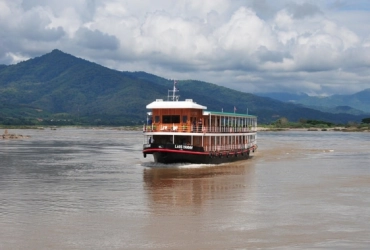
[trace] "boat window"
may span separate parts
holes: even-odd
[[[162,120],[163,118],[163,123],[180,123],[180,115],[163,115]]]
[[[155,122],[158,123],[160,122],[160,116],[155,116]]]
[[[187,123],[187,116],[183,116],[182,118],[182,122],[185,123]]]

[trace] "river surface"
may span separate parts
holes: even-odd
[[[154,164],[152,156],[142,158],[142,132],[107,129],[85,129],[65,128],[54,130],[10,130],[8,132],[32,136],[31,138],[19,140],[0,140],[0,249],[40,250],[45,249],[213,249],[370,249],[370,133],[352,133],[315,131],[259,132],[258,137],[259,148],[252,158],[232,164],[216,165],[168,165]]]

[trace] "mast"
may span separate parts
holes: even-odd
[[[178,101],[180,96],[175,94],[177,93],[175,92],[180,92],[178,91],[180,90],[176,89],[176,80],[174,80],[173,90],[168,90],[168,94],[167,101]]]

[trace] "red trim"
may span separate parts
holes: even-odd
[[[167,149],[155,148],[153,149],[147,149],[143,150],[143,153],[150,153],[161,152],[176,153],[189,154],[204,155],[208,155],[214,152],[203,152],[191,151],[181,150]],[[231,151],[227,153],[222,153],[222,155],[228,155],[226,154],[232,155],[239,154],[253,150],[254,149],[255,151],[257,147],[255,145],[243,151]]]
[[[192,151],[180,150],[164,149],[157,148],[155,149],[147,149],[143,150],[143,153],[147,153],[152,152],[150,153],[159,152],[166,152],[175,153],[190,154],[207,155],[210,153],[206,152],[202,152]]]

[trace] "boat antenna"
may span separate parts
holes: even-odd
[[[173,90],[168,90],[168,101],[178,101],[179,99],[179,95],[175,95],[177,94],[175,93],[180,91],[176,88],[176,83],[177,83],[175,79],[174,81]]]

